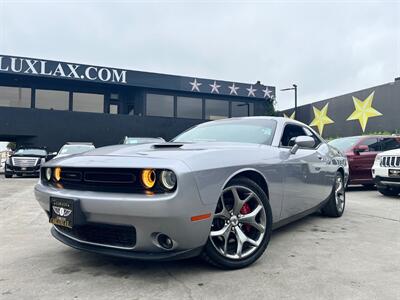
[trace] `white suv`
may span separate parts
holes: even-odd
[[[372,168],[372,175],[375,183],[380,193],[386,196],[394,196],[399,195],[400,191],[400,149],[395,149],[379,153],[376,157],[374,164]]]

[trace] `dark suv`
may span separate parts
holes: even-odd
[[[6,161],[5,166],[5,177],[10,179],[13,175],[22,176],[26,175],[31,176],[39,176],[40,170],[41,165],[47,160],[48,154],[46,150],[41,148],[25,147],[17,149]]]
[[[357,136],[341,138],[330,141],[329,144],[335,147],[344,153],[348,159],[350,176],[349,179],[348,184],[361,184],[365,186],[373,186],[374,184],[371,171],[376,155],[380,152],[400,148],[400,136],[395,136],[371,135],[369,136]]]

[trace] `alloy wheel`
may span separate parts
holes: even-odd
[[[261,244],[265,234],[267,221],[264,205],[258,195],[248,187],[236,185],[224,189],[219,199],[211,228],[210,237],[212,244],[218,252],[226,258],[235,259],[239,259],[247,257],[253,253]]]
[[[335,189],[335,198],[336,206],[338,211],[341,212],[344,210],[345,200],[345,188],[343,182],[343,177],[340,175],[339,174],[336,178]]]

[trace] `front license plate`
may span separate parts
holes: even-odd
[[[394,177],[400,177],[400,169],[389,169],[389,176]]]
[[[74,212],[74,200],[70,199],[58,198],[52,198],[51,196],[50,201],[50,215],[49,222],[53,224],[69,228],[73,228]]]

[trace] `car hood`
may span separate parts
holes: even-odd
[[[152,144],[130,145],[117,145],[104,147],[80,154],[51,160],[48,165],[71,166],[71,167],[80,166],[106,167],[110,166],[117,167],[125,167],[129,165],[153,167],[155,165],[159,166],[163,165],[167,166],[179,161],[190,165],[194,162],[200,163],[204,162],[230,160],[232,164],[232,157],[235,157],[235,163],[246,158],[254,158],[250,153],[259,149],[262,145],[255,144],[239,143],[203,142],[205,143],[170,143]]]

